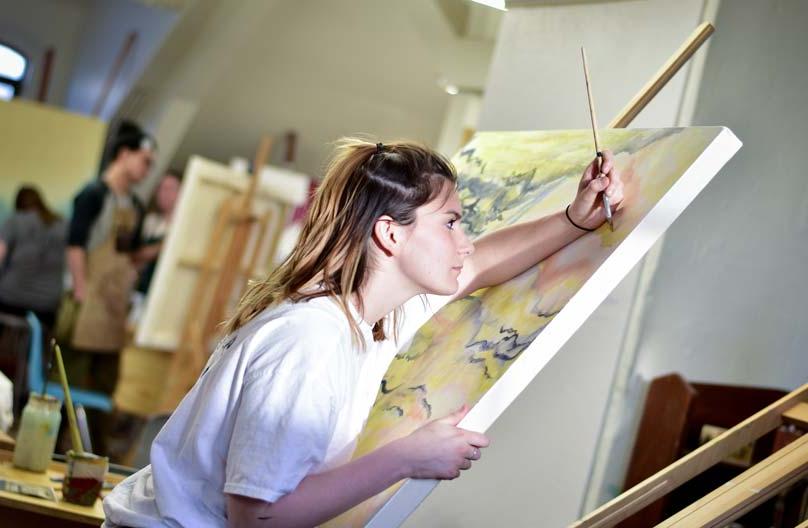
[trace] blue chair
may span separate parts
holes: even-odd
[[[60,383],[45,380],[42,367],[42,330],[40,322],[34,313],[29,311],[25,317],[30,328],[31,336],[29,343],[28,371],[27,375],[29,390],[34,391],[41,391],[44,387],[44,392],[64,402],[64,392]],[[113,403],[110,397],[103,393],[70,386],[70,392],[74,406],[81,406],[108,412],[113,411]]]

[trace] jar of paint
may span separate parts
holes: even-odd
[[[49,395],[32,392],[23,411],[14,451],[13,458],[14,466],[36,472],[45,472],[50,463],[54,450],[61,419],[61,401]]]
[[[89,453],[77,453],[70,449],[67,454],[67,470],[63,484],[62,494],[65,501],[85,506],[92,506],[98,497],[108,469],[108,458]]]

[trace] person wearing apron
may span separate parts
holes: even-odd
[[[124,123],[112,141],[107,164],[98,179],[89,183],[76,195],[68,235],[67,260],[73,283],[72,299],[77,306],[68,342],[63,344],[69,347],[71,384],[112,395],[118,378],[119,354],[125,343],[125,330],[130,297],[136,278],[133,256],[138,247],[144,211],[142,203],[131,191],[132,186],[146,177],[153,161],[154,141],[134,124]],[[88,412],[94,451],[102,455],[107,451],[105,440],[110,417]]]

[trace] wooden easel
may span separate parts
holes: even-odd
[[[258,254],[263,244],[269,212],[257,218],[252,211],[261,169],[266,163],[272,146],[272,138],[263,136],[255,157],[252,174],[245,192],[226,201],[218,212],[213,232],[208,242],[186,318],[179,348],[175,352],[162,403],[160,407],[163,412],[170,413],[193,385],[207,360],[209,343],[218,332],[226,310],[235,290],[239,276],[243,275],[245,284],[238,291],[242,293],[247,281],[253,274],[258,261]],[[259,229],[258,236],[248,260],[248,265],[243,267],[250,235],[257,223]],[[273,248],[277,242],[280,230],[273,235]]]
[[[652,476],[573,524],[570,528],[605,528],[614,526],[752,442],[783,425],[792,425],[808,433],[808,383],[806,384]],[[658,525],[658,528],[692,528],[723,527],[755,507],[808,475],[808,434],[805,434],[750,468],[735,478]],[[799,526],[808,526],[807,522]]]

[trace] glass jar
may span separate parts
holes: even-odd
[[[32,392],[23,411],[14,451],[13,460],[14,466],[36,472],[43,472],[48,468],[53,454],[61,420],[61,401],[52,396]]]

